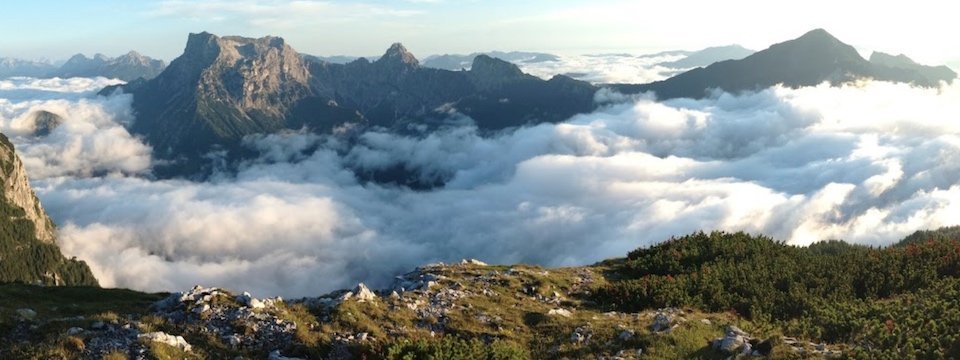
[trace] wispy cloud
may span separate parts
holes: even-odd
[[[227,1],[223,0],[186,1],[182,0],[166,0],[160,2],[147,12],[147,16],[184,18],[200,22],[240,21],[256,27],[265,28],[293,28],[312,24],[327,23],[342,23],[389,18],[404,18],[422,14],[419,10],[404,9],[367,3],[343,3],[339,2],[303,0],[295,1],[265,0],[258,1],[254,0]]]

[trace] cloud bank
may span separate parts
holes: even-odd
[[[597,96],[607,104],[594,113],[580,115],[560,124],[541,124],[486,138],[470,127],[450,128],[421,138],[369,131],[349,150],[332,138],[297,132],[247,138],[248,146],[261,150],[262,156],[208,182],[154,181],[137,175],[149,171],[149,148],[122,130],[122,122],[131,121],[128,98],[94,98],[82,87],[58,100],[0,100],[1,129],[12,136],[28,165],[38,195],[60,228],[60,243],[65,254],[86,260],[103,285],[154,291],[183,289],[198,283],[251,291],[257,295],[314,296],[361,281],[383,286],[396,274],[425,263],[471,257],[494,263],[526,262],[554,266],[590,263],[693,231],[718,229],[762,233],[800,245],[829,238],[867,244],[888,244],[916,230],[960,224],[960,110],[960,84],[932,90],[887,83],[872,82],[843,87],[779,88],[739,95],[717,93],[704,100],[677,99],[664,102],[603,92]],[[359,182],[351,171],[385,169],[400,166],[426,179],[445,179],[447,186],[429,192]],[[32,137],[21,119],[33,108],[59,103],[67,121],[46,139]],[[84,146],[74,152],[40,151],[41,145],[66,147],[72,138]],[[125,155],[110,161],[95,139],[117,141],[108,148]],[[71,122],[84,124],[85,132],[65,125]],[[57,140],[57,130],[70,136]],[[132,164],[118,159],[143,159]]]
[[[140,174],[149,172],[151,148],[132,136],[121,124],[132,122],[133,116],[130,107],[132,99],[129,95],[111,97],[107,99],[95,97],[95,93],[106,86],[121,82],[103,78],[40,79],[12,78],[0,81],[0,132],[12,138],[31,178],[45,178],[55,176],[72,175],[85,176],[111,174]],[[61,118],[62,123],[44,136],[33,136],[37,126],[37,114],[42,111],[49,112]]]
[[[658,65],[661,62],[678,60],[684,56],[636,56],[628,54],[599,54],[597,55],[561,56],[558,61],[533,62],[520,62],[516,64],[526,73],[534,75],[544,79],[548,79],[556,75],[566,75],[576,79],[598,84],[621,83],[646,83],[666,79],[683,69],[675,69]]]

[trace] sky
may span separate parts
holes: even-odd
[[[689,49],[736,43],[758,50],[777,42],[794,38],[813,28],[823,28],[862,51],[876,50],[907,54],[921,63],[960,64],[960,47],[950,45],[959,31],[956,12],[938,10],[943,3],[925,0],[911,1],[907,7],[903,2],[879,1],[870,3],[826,1],[701,1],[683,0],[661,1],[571,0],[374,0],[346,1],[214,0],[96,1],[34,0],[2,3],[0,57],[64,59],[75,53],[118,55],[134,49],[148,56],[171,60],[181,53],[189,32],[208,31],[219,35],[282,36],[300,52],[318,55],[374,55],[382,53],[392,42],[402,42],[417,56],[492,50],[522,50],[574,54],[616,52],[644,53],[663,50]]]

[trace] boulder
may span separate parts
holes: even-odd
[[[138,338],[153,342],[163,343],[180,349],[187,352],[191,351],[192,347],[182,336],[171,335],[163,332],[153,332],[139,335]]]
[[[671,316],[664,312],[657,312],[651,325],[651,330],[655,332],[659,332],[664,331],[670,328],[673,320]]]
[[[560,308],[556,308],[558,309],[553,309],[549,310],[547,314],[553,316],[561,316],[566,317],[568,318],[572,316],[572,313],[568,310]]]
[[[725,337],[715,339],[712,343],[712,347],[727,354],[733,355],[741,353],[750,354],[752,347],[749,342],[750,338],[749,334],[748,334],[734,325],[728,325],[725,329]]]
[[[618,336],[618,339],[622,341],[628,341],[632,339],[635,335],[635,332],[631,330],[622,330]]]
[[[275,301],[270,299],[262,300],[253,297],[249,292],[245,292],[235,297],[235,301],[242,306],[247,307],[253,309],[263,309],[279,301],[279,299]]]
[[[486,266],[488,266],[488,264],[479,260],[475,259],[463,259],[460,263],[460,264],[465,265]]]
[[[353,297],[359,301],[371,301],[376,299],[377,295],[370,290],[365,284],[359,283],[353,291]]]
[[[592,332],[589,328],[583,327],[577,327],[571,335],[570,340],[575,343],[579,344],[588,342],[592,336]]]
[[[16,310],[17,315],[22,319],[27,320],[32,320],[36,318],[37,314],[34,310],[27,308],[22,308]]]

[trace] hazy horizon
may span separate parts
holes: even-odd
[[[114,0],[91,3],[80,3],[50,0],[4,5],[8,13],[20,15],[0,25],[0,30],[18,35],[0,39],[0,57],[62,61],[77,53],[116,56],[134,50],[151,57],[169,61],[181,54],[188,33],[207,31],[215,34],[260,37],[269,35],[283,37],[301,53],[325,56],[338,55],[363,56],[380,55],[392,42],[401,42],[419,58],[437,54],[485,51],[536,51],[567,55],[594,53],[649,53],[667,50],[696,50],[708,47],[738,44],[757,51],[815,28],[823,28],[866,54],[873,50],[906,55],[923,64],[960,64],[960,49],[945,46],[956,32],[953,17],[949,12],[929,12],[922,3],[908,8],[875,6],[866,11],[853,5],[836,5],[822,1],[791,4],[770,4],[750,0],[719,4],[686,1],[663,4],[641,4],[625,1],[533,1],[529,2],[424,0],[347,2],[343,1],[170,1],[123,2]],[[57,25],[40,29],[32,24],[39,18]]]

